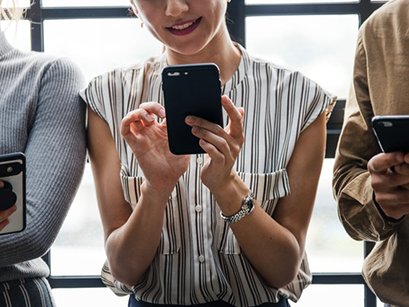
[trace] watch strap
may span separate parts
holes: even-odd
[[[234,223],[240,220],[247,215],[251,213],[254,209],[254,195],[252,191],[250,191],[248,195],[244,198],[243,199],[241,208],[238,212],[233,215],[229,216],[225,216],[221,211],[220,215],[226,223]]]

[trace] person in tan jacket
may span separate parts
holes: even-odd
[[[352,86],[346,105],[344,123],[336,153],[333,182],[334,194],[338,202],[339,217],[345,229],[353,239],[377,242],[375,247],[365,260],[363,267],[363,276],[368,285],[386,306],[409,307],[409,220],[406,216],[409,212],[409,155],[401,152],[382,153],[371,127],[371,119],[376,115],[398,115],[409,114],[409,0],[392,0],[376,11],[361,27],[358,37]]]

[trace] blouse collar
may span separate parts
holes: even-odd
[[[234,43],[236,47],[241,53],[241,57],[239,65],[237,69],[233,75],[225,84],[222,88],[222,94],[229,94],[233,90],[237,88],[243,81],[246,77],[249,72],[250,68],[249,64],[250,62],[250,57],[245,48],[238,43]],[[165,52],[158,57],[156,68],[154,73],[160,75],[164,67],[168,66]]]
[[[227,94],[239,86],[243,81],[246,77],[249,71],[249,56],[247,52],[244,47],[237,43],[234,43],[241,53],[241,57],[239,65],[237,69],[231,78],[227,81],[223,87],[223,91],[222,89],[223,94]]]

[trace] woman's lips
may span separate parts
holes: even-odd
[[[194,31],[198,26],[201,20],[201,17],[193,21],[189,21],[182,23],[177,24],[167,28],[172,34],[177,35],[186,35]]]

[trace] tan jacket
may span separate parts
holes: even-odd
[[[386,219],[377,208],[373,200],[373,190],[370,183],[370,176],[367,170],[367,163],[370,158],[379,153],[380,149],[371,128],[371,120],[374,115],[409,114],[409,0],[392,0],[374,13],[361,27],[358,38],[352,86],[346,106],[344,124],[337,151],[334,169],[334,194],[338,201],[339,216],[348,234],[356,240],[364,240],[377,242],[376,246],[364,262],[363,273],[366,282],[383,302],[404,307],[409,306],[409,218],[405,217],[397,223]]]

